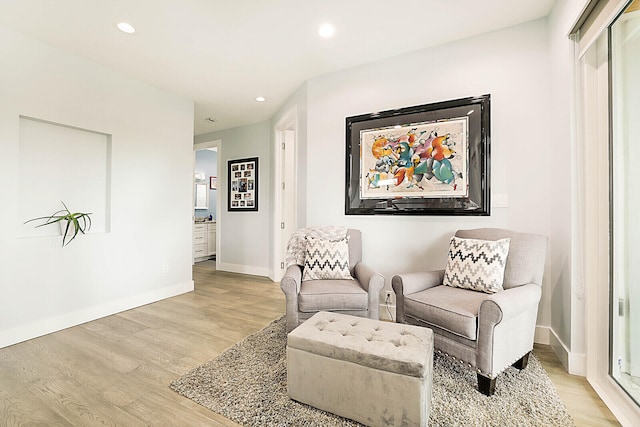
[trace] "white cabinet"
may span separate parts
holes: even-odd
[[[194,260],[198,260],[199,258],[203,258],[208,256],[207,239],[207,224],[194,224],[193,235],[193,256]]]
[[[198,223],[194,224],[193,233],[193,255],[194,261],[200,261],[208,259],[212,255],[216,255],[216,222],[212,223]]]
[[[216,238],[217,224],[215,223],[211,223],[207,224],[208,231],[207,236],[208,234],[208,254],[209,256],[214,255],[216,255]]]

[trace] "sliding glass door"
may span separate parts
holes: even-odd
[[[640,1],[636,0],[629,5],[610,27],[611,89],[611,153],[610,168],[611,190],[612,247],[611,264],[612,270],[610,358],[610,373],[616,381],[636,402],[640,404]]]

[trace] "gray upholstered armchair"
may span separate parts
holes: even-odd
[[[497,241],[506,238],[510,239],[504,272],[503,290],[491,294],[478,291],[443,285],[444,270],[398,275],[392,277],[392,286],[396,294],[397,322],[426,326],[434,331],[434,347],[441,352],[465,362],[476,368],[479,390],[488,396],[495,392],[496,377],[511,365],[519,369],[526,368],[529,354],[532,349],[545,262],[547,241],[546,237],[498,229],[476,229],[472,230],[459,230],[455,235],[460,238]]]
[[[375,319],[379,319],[379,295],[384,285],[384,277],[361,262],[362,252],[362,240],[360,230],[348,229],[347,233],[348,239],[349,279],[303,280],[303,266],[295,264],[288,267],[280,283],[281,287],[286,297],[286,328],[288,333],[319,311],[328,311]]]

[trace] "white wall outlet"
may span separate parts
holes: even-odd
[[[392,299],[393,291],[388,290],[386,291],[385,292],[385,303],[388,302],[390,303]]]

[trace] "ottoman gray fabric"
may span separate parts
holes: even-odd
[[[429,329],[411,325],[392,323],[335,313],[319,312],[290,333],[287,342],[287,370],[288,394],[292,399],[370,426],[427,426],[431,400],[433,356],[433,332]]]

